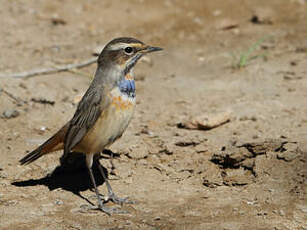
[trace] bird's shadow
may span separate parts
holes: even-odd
[[[70,153],[67,157],[63,163],[63,161],[50,173],[44,177],[37,179],[31,179],[23,181],[13,182],[12,185],[19,187],[29,187],[38,185],[42,185],[47,186],[50,191],[60,188],[64,190],[69,191],[85,200],[92,205],[94,204],[81,195],[80,192],[90,189],[92,190],[93,186],[91,182],[88,170],[86,166],[85,155],[81,153]],[[97,186],[101,185],[105,182],[98,168],[98,167],[100,157],[94,159],[92,168],[95,179]],[[118,157],[118,154],[112,153],[109,149],[103,152],[107,155],[113,155]],[[107,170],[103,167],[104,173],[108,176]]]

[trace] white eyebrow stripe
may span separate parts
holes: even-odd
[[[118,44],[114,44],[108,47],[108,50],[118,50],[124,48],[125,48],[130,44],[124,43],[116,43]]]
[[[111,45],[106,49],[111,50],[117,50],[125,48],[129,46],[133,47],[137,47],[141,48],[145,45],[138,43],[119,43]]]

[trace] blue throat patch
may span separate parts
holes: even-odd
[[[121,92],[129,97],[133,97],[134,99],[135,95],[135,84],[134,80],[122,79],[124,80],[121,80],[118,84],[118,86]]]

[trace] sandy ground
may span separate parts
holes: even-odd
[[[94,64],[74,72],[64,72],[25,79],[0,77],[0,175],[0,229],[197,229],[222,229],[237,230],[249,229],[300,230],[307,229],[307,196],[306,192],[307,156],[307,2],[303,0],[282,1],[278,0],[196,1],[164,0],[102,1],[98,0],[84,1],[78,0],[60,1],[1,1],[0,16],[1,20],[0,35],[0,73],[4,74],[79,62],[92,58],[93,50],[117,36],[133,36],[149,44],[164,47],[164,52],[155,54],[140,62],[136,68],[137,106],[135,116],[124,136],[110,148],[115,154],[113,172],[109,159],[100,160],[109,173],[109,177],[114,190],[120,196],[126,196],[137,202],[119,207],[129,213],[109,216],[99,211],[84,211],[83,206],[96,201],[86,169],[81,167],[59,167],[60,152],[47,156],[27,166],[19,166],[18,160],[46,139],[71,118],[76,108],[76,101],[86,91],[96,67]],[[226,111],[231,121],[210,130],[192,130],[181,127],[198,116],[209,116],[211,120],[224,116]],[[249,57],[256,56],[244,67],[238,69],[239,57],[253,48]],[[106,194],[105,185],[100,177],[98,182],[101,193]],[[41,103],[42,99],[50,103]]]

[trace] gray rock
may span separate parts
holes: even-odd
[[[63,201],[62,200],[58,200],[58,198],[55,202],[56,205],[62,205],[63,203]]]
[[[2,114],[2,117],[5,118],[9,119],[12,118],[18,117],[20,115],[19,111],[18,111],[14,109],[9,109],[5,110]]]

